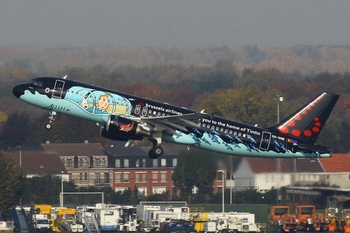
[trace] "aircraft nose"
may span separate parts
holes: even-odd
[[[12,91],[14,95],[18,98],[20,98],[20,96],[24,94],[25,86],[26,85],[21,84],[16,86],[15,86]]]

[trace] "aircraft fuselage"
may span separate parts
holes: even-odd
[[[158,142],[164,141],[186,145],[221,153],[242,156],[273,158],[297,158],[330,157],[331,153],[323,146],[315,147],[311,144],[299,145],[298,135],[292,136],[284,134],[280,131],[256,127],[252,125],[234,121],[216,116],[200,118],[196,121],[189,122],[179,117],[189,114],[196,114],[196,111],[120,92],[82,83],[55,77],[43,77],[34,79],[28,83],[19,85],[13,89],[13,93],[20,99],[35,106],[50,111],[69,115],[92,121],[104,126],[105,133],[101,135],[118,140],[135,139],[139,140],[146,137],[155,138]],[[168,116],[177,116],[185,123],[182,130],[180,125],[167,120]],[[111,124],[115,124],[118,120],[118,131],[112,131]],[[165,128],[174,127],[175,134]],[[151,123],[141,119],[151,119]],[[162,119],[158,125],[157,118]],[[140,120],[134,122],[134,118]]]

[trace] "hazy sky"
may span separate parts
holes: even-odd
[[[350,0],[209,0],[117,0],[0,0],[0,45],[23,45],[52,46],[60,45],[76,47],[87,46],[115,46],[140,47],[149,45],[181,48],[185,46],[219,46],[226,45],[232,48],[241,47],[245,45],[257,45],[261,47],[276,47],[300,44],[319,45],[341,45],[350,44]]]

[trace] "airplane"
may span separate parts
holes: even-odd
[[[331,152],[326,146],[314,145],[340,95],[328,92],[324,92],[277,125],[269,128],[262,128],[252,125],[227,119],[211,114],[196,111],[162,102],[152,100],[129,94],[58,77],[39,77],[31,80],[27,83],[18,85],[13,88],[13,94],[21,100],[35,106],[49,111],[49,122],[45,125],[45,129],[51,129],[56,113],[60,113],[85,119],[95,122],[100,126],[100,136],[113,140],[126,141],[148,139],[153,145],[149,152],[148,156],[153,159],[157,158],[163,154],[164,150],[162,146],[163,141],[190,146],[225,154],[251,157],[274,158],[304,158],[331,157]]]

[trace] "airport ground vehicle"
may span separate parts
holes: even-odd
[[[51,213],[51,205],[35,205],[31,207],[30,211],[30,215],[29,220],[30,220],[33,231],[38,232],[51,232],[52,230],[51,225],[50,227]]]
[[[328,221],[328,231],[340,231],[341,227],[340,222],[336,214],[338,213],[338,209],[333,207],[328,207],[330,208],[326,208],[325,213],[326,217],[326,221]]]
[[[341,231],[345,233],[350,233],[350,209],[344,209],[342,210],[341,227]]]
[[[295,210],[296,215],[296,219],[298,223],[298,230],[301,231],[328,231],[328,223],[330,222],[326,221],[325,213],[316,213],[316,209],[315,206],[311,205],[298,205],[300,206],[296,206],[296,212]]]
[[[74,208],[59,208],[57,211],[57,217],[56,221],[59,227],[62,231],[67,230],[71,232],[83,232],[83,225],[76,222],[76,209]]]
[[[295,232],[297,229],[297,224],[296,217],[294,214],[290,214],[290,208],[287,206],[272,206],[269,210],[268,225],[269,223],[269,230],[273,232],[282,232],[280,233],[289,232]]]

